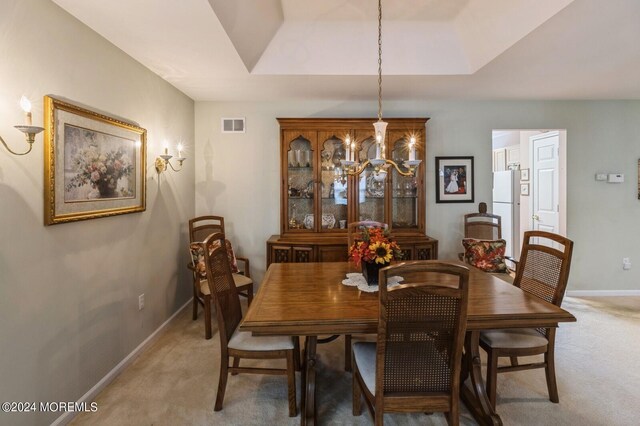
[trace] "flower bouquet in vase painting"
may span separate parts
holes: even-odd
[[[107,151],[103,153],[99,151],[97,147],[92,145],[78,153],[73,159],[73,168],[76,173],[70,180],[66,188],[68,191],[88,184],[92,188],[97,191],[98,198],[113,198],[121,196],[131,196],[130,192],[127,188],[121,187],[118,191],[118,181],[122,178],[129,178],[132,172],[133,166],[127,154],[120,148]]]
[[[349,250],[349,258],[354,261],[356,266],[362,266],[362,272],[365,279],[369,285],[377,285],[379,273],[380,269],[390,265],[391,260],[403,258],[399,247],[396,242],[391,240],[387,231],[380,228],[364,228],[360,236],[356,238]]]

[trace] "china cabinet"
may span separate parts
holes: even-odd
[[[347,176],[342,173],[341,159],[357,158],[361,164],[376,157],[376,146],[372,124],[376,119],[353,119],[279,118],[280,128],[281,176],[281,234],[272,236],[267,242],[267,265],[276,262],[318,262],[347,260],[347,224],[359,220],[372,220],[389,224],[392,237],[398,241],[406,259],[437,259],[437,241],[425,235],[425,135],[427,118],[407,118],[385,119],[388,123],[385,145],[380,153],[386,158],[394,161],[403,172],[408,171],[401,163],[409,158],[409,141],[412,136],[416,139],[416,159],[422,160],[414,176],[404,176],[392,166],[388,167],[386,178],[377,175],[369,164],[359,176]]]

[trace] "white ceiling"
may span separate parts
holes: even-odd
[[[383,98],[391,99],[640,99],[640,0],[383,0]],[[91,28],[195,100],[243,100],[326,99],[368,100],[377,98],[377,8],[374,0],[109,0],[52,0]]]

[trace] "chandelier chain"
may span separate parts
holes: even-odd
[[[381,1],[383,0],[378,0],[378,120],[381,121],[382,119],[382,30],[382,12]]]

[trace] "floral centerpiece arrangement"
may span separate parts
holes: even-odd
[[[89,183],[93,189],[97,189],[101,198],[112,198],[118,196],[116,191],[118,180],[123,177],[129,177],[133,170],[133,166],[127,154],[120,148],[103,153],[99,152],[97,147],[92,145],[76,154],[73,159],[73,168],[77,173],[72,177],[67,185],[67,190],[74,188],[78,188]],[[122,187],[120,196],[126,196],[130,195],[128,189]]]
[[[378,285],[378,273],[380,269],[389,265],[392,259],[402,259],[402,253],[397,243],[390,239],[388,230],[384,230],[380,228],[372,227],[363,229],[360,238],[357,238],[349,249],[349,257],[357,266],[362,265],[363,274],[369,285]]]

